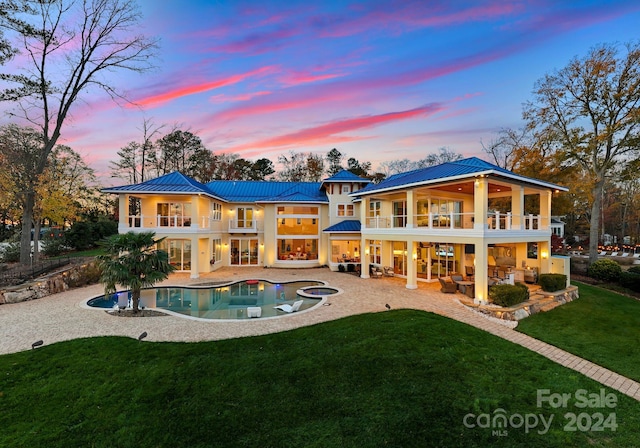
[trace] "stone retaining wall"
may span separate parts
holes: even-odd
[[[539,291],[529,300],[511,307],[502,307],[494,305],[481,305],[475,304],[470,300],[462,300],[463,304],[479,312],[502,320],[517,321],[536,313],[548,311],[560,305],[570,302],[579,298],[579,292],[577,286],[570,286],[563,290],[555,292],[549,292]]]
[[[51,273],[27,283],[15,286],[3,288],[0,292],[0,305],[14,303],[37,299],[50,295],[65,291],[73,287],[83,286],[87,283],[80,284],[82,279],[86,274],[87,268],[95,268],[95,262],[90,262],[79,265],[71,266],[61,270]]]

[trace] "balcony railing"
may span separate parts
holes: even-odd
[[[127,218],[127,224],[129,228],[181,228],[204,229],[209,229],[214,220],[208,216],[202,216],[198,218],[189,216],[173,216],[151,215],[129,215]],[[219,220],[215,220],[215,222],[219,222]]]
[[[475,215],[472,211],[468,213],[450,213],[438,214],[434,213],[414,215],[412,219],[406,215],[379,216],[367,218],[364,228],[373,229],[389,229],[404,228],[408,227],[407,223],[411,222],[413,228],[422,229],[438,229],[442,230],[469,229],[474,229]],[[492,230],[538,230],[543,228],[541,216],[532,214],[524,215],[515,215],[508,213],[492,212],[487,215],[485,229]]]
[[[254,219],[242,220],[230,219],[228,227],[229,232],[240,233],[256,233],[259,231],[263,230],[262,221]]]

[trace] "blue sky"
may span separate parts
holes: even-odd
[[[274,160],[290,151],[325,153],[335,147],[348,157],[372,162],[374,168],[386,160],[409,158],[416,161],[444,146],[465,156],[483,156],[480,142],[489,142],[500,128],[521,126],[522,103],[530,99],[534,82],[600,43],[622,43],[640,38],[640,1],[364,1],[360,2],[152,0],[138,0],[144,17],[140,32],[160,38],[160,54],[153,72],[144,74],[116,73],[109,80],[127,93],[137,106],[118,107],[100,92],[89,92],[72,112],[73,116],[60,141],[80,152],[101,177],[108,177],[108,163],[127,142],[142,140],[141,125],[145,118],[169,131],[175,126],[197,133],[213,152],[232,152],[249,159],[264,157]]]

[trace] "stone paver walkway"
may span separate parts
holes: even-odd
[[[173,275],[161,285],[185,285],[221,281],[238,281],[248,279],[263,279],[278,282],[301,280],[319,280],[344,290],[342,294],[328,297],[328,305],[274,319],[257,319],[241,321],[201,321],[172,316],[136,318],[118,318],[109,315],[102,310],[87,309],[84,304],[88,299],[102,294],[102,287],[97,285],[70,291],[28,302],[0,306],[0,354],[29,350],[33,342],[42,339],[45,344],[78,338],[115,335],[135,338],[145,330],[148,334],[147,341],[182,341],[189,342],[224,339],[279,332],[362,313],[386,311],[387,303],[392,309],[405,308],[425,310],[460,321],[520,345],[566,367],[583,374],[611,388],[640,401],[640,383],[632,380],[574,355],[514,330],[500,321],[488,318],[465,307],[457,301],[455,295],[440,293],[438,284],[419,283],[417,290],[404,289],[405,280],[400,278],[363,279],[348,274],[334,273],[325,268],[292,270],[255,268],[233,269],[225,268],[194,280],[182,274]]]

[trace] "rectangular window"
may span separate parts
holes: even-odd
[[[212,242],[212,257],[210,261],[211,264],[221,261],[222,255],[222,246],[221,239],[217,238],[219,239],[213,239]]]
[[[254,228],[253,213],[253,208],[249,207],[237,207],[237,228]]]
[[[353,204],[338,204],[337,207],[337,216],[341,217],[346,216],[354,216],[354,208]]]
[[[278,239],[277,248],[278,246],[278,260],[283,261],[318,260],[318,239],[312,238],[299,239],[287,238]]]
[[[157,209],[158,227],[187,227],[191,225],[191,203],[184,203],[179,202],[175,203],[157,203]]]
[[[369,204],[369,217],[376,217],[381,215],[381,201],[370,201]]]
[[[277,206],[277,215],[318,215],[318,207],[308,206]]]
[[[369,240],[369,251],[370,263],[372,264],[381,265],[381,240]]]
[[[351,193],[351,189],[350,185],[342,185],[341,193],[346,194]]]
[[[222,216],[222,205],[218,203],[211,203],[211,219],[214,221],[220,221]]]

